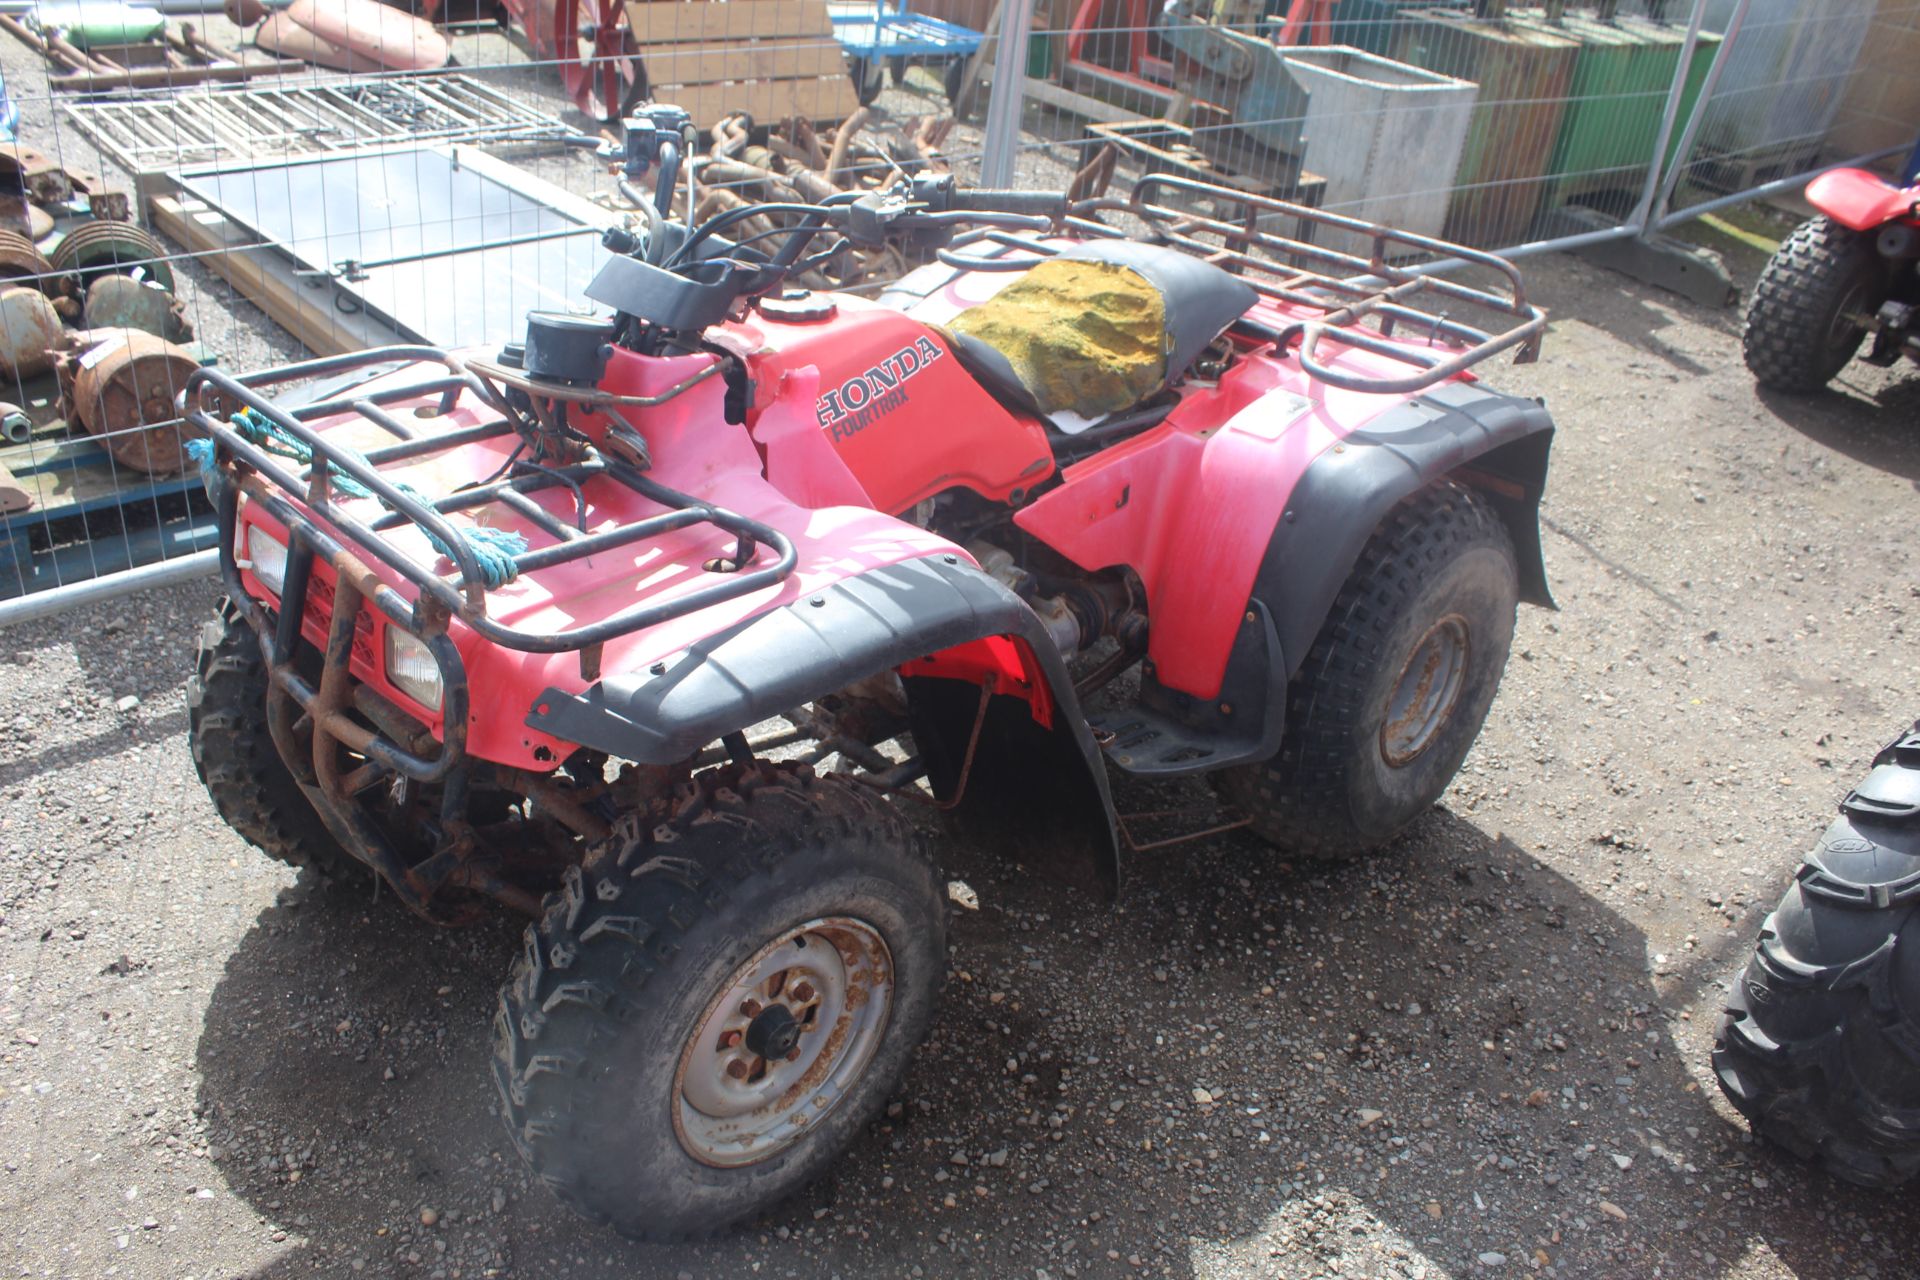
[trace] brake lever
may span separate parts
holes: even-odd
[[[831,245],[827,249],[791,264],[784,274],[791,276],[803,275],[807,272],[825,266],[851,248],[853,241],[843,236]]]

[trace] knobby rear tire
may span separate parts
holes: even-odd
[[[1867,331],[1844,321],[1842,311],[1876,312],[1887,296],[1890,275],[1871,238],[1819,215],[1798,227],[1769,261],[1756,282],[1749,306],[1743,341],[1745,364],[1762,385],[1784,392],[1809,394],[1826,386],[1856,354]]]
[[[1506,527],[1482,496],[1465,486],[1444,480],[1406,499],[1392,511],[1367,543],[1289,687],[1286,726],[1279,752],[1267,762],[1227,770],[1217,777],[1222,796],[1249,816],[1253,831],[1290,853],[1326,861],[1357,857],[1388,842],[1440,798],[1472,746],[1491,707],[1510,650],[1518,598],[1517,562]],[[1422,750],[1405,762],[1393,762],[1384,746],[1389,700],[1424,637],[1446,618],[1456,619],[1466,638],[1466,667],[1458,695]]]

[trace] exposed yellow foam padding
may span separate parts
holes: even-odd
[[[963,312],[952,321],[949,328],[985,342],[1003,355],[1035,396],[1043,413],[1071,411],[1091,418],[1130,407],[1162,387],[1166,371],[1167,339],[1163,299],[1157,289],[1132,269],[1112,263],[1055,258],[1042,261],[990,299]]]

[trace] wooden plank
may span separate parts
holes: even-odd
[[[757,42],[725,48],[683,45],[652,49],[641,56],[651,85],[658,88],[732,81],[738,82],[821,77],[845,72],[842,50],[836,41],[800,37],[790,41]]]
[[[644,53],[649,45],[695,42],[708,44],[784,35],[815,35],[832,39],[831,20],[824,0],[727,0],[723,3],[670,0],[630,0],[626,7],[629,29]]]
[[[761,120],[773,120],[798,115],[813,121],[839,121],[851,114],[858,104],[850,78],[843,74],[815,79],[765,81],[743,84],[711,84],[687,87],[676,92],[674,103],[686,109],[697,127],[708,127],[733,111],[746,111]]]
[[[1050,82],[1032,77],[1022,77],[1025,96],[1061,111],[1088,119],[1109,123],[1120,123],[1142,119],[1141,112],[1124,109],[1105,101]],[[990,63],[981,68],[982,85],[991,85],[992,68]],[[1171,90],[1162,95],[1163,100],[1172,98]]]
[[[201,202],[177,197],[156,197],[148,203],[152,227],[192,253],[203,255],[202,261],[317,355],[341,354],[404,340],[394,330],[362,312],[344,313],[334,308],[332,287],[311,288],[294,279],[292,265],[276,250],[258,243],[243,229]]]

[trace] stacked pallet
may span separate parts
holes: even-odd
[[[796,116],[816,121],[843,119],[858,105],[824,0],[725,0],[721,2],[636,2],[627,4],[627,20],[649,98],[686,108],[696,126],[707,128],[734,111],[745,111],[764,122]]]

